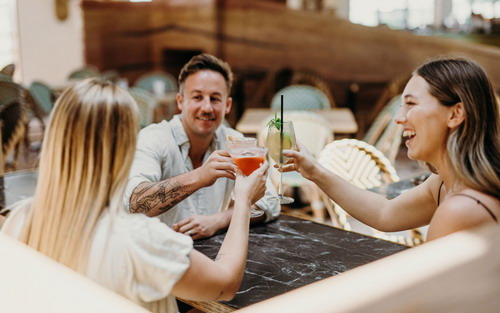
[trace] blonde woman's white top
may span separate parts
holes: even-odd
[[[142,214],[130,214],[122,212],[114,216],[108,212],[103,215],[96,226],[95,232],[90,251],[87,272],[87,276],[102,285],[130,299],[136,303],[153,312],[178,312],[175,297],[170,294],[173,287],[186,271],[190,264],[189,256],[193,247],[192,239],[188,236],[177,233],[156,218],[150,218]],[[18,238],[30,210],[29,202],[24,201],[22,205],[17,205],[12,211],[2,227],[1,231],[13,237]]]

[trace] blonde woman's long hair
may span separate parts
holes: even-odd
[[[101,215],[108,209],[114,215],[121,209],[123,194],[133,158],[138,128],[137,105],[127,92],[111,83],[97,79],[86,79],[65,90],[55,105],[45,134],[41,153],[38,182],[29,217],[20,239],[30,246],[53,259],[80,272],[85,272],[89,249],[95,227]]]

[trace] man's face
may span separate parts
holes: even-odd
[[[181,111],[182,123],[189,137],[195,136],[204,138],[213,136],[216,130],[222,122],[225,116],[230,110],[232,104],[232,100],[229,96],[227,86],[223,76],[217,72],[209,70],[202,70],[187,77],[184,83],[184,88],[182,94],[177,94],[177,103],[178,107]]]

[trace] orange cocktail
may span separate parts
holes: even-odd
[[[265,153],[264,151],[262,155],[250,155],[246,156],[244,155],[237,157],[232,157],[232,158],[238,167],[243,173],[244,175],[248,176],[252,173],[264,163],[265,159]]]
[[[267,148],[259,147],[256,144],[256,138],[235,138],[231,137],[231,139],[227,141],[227,148],[230,155],[233,160],[240,170],[247,176],[249,175],[258,168],[265,162],[265,156],[267,152]]]

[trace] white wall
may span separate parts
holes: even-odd
[[[41,80],[52,86],[62,86],[66,83],[68,74],[73,70],[84,65],[83,18],[79,0],[68,0],[69,10],[69,17],[64,21],[59,21],[55,14],[55,0],[17,0],[19,47],[20,66],[17,70],[21,70],[21,77],[23,85],[28,85],[34,80]]]

